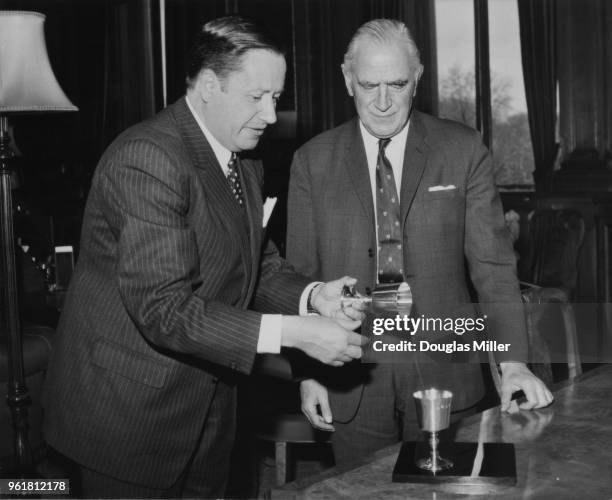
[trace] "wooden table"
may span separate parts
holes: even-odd
[[[548,408],[530,412],[522,411],[512,414],[500,413],[499,406],[465,419],[458,425],[456,441],[478,442],[479,436],[486,442],[510,442],[515,444],[516,452],[517,486],[472,486],[393,483],[391,477],[400,445],[394,445],[376,452],[367,461],[345,468],[335,467],[315,476],[273,489],[270,493],[272,499],[365,499],[370,500],[467,498],[538,499],[612,499],[612,365],[603,365],[580,376],[571,383],[564,383],[554,387],[555,403]]]

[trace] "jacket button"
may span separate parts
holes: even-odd
[[[372,248],[369,248],[368,251],[368,257],[370,257],[370,258],[374,257],[374,253]]]

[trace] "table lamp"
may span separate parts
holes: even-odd
[[[27,473],[33,465],[28,439],[27,408],[30,402],[25,380],[21,331],[19,313],[15,252],[15,237],[13,231],[11,152],[8,119],[15,114],[31,114],[74,111],[79,110],[68,99],[57,82],[49,61],[44,38],[44,15],[35,12],[17,11],[0,11],[0,239],[1,247],[0,272],[2,307],[0,329],[7,336],[8,356],[8,387],[7,402],[13,419],[15,465],[17,472]]]

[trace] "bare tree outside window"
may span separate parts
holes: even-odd
[[[532,175],[534,164],[527,114],[525,111],[517,111],[512,104],[512,81],[503,75],[494,72],[491,76],[491,90],[493,129],[493,143],[492,148],[496,183],[501,186],[529,186],[533,184]],[[475,77],[473,68],[467,69],[455,63],[445,75],[440,75],[439,94],[439,117],[455,120],[475,128]]]
[[[533,179],[534,161],[525,99],[520,48],[520,38],[516,0],[489,0],[489,28],[490,74],[484,76],[490,78],[491,92],[492,149],[496,183],[502,190],[532,190],[534,186]],[[455,120],[476,128],[476,106],[474,20],[474,0],[435,0],[439,94],[439,113],[441,117]]]

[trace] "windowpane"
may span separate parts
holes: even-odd
[[[439,91],[439,116],[464,123],[472,127],[476,127],[476,108],[475,79],[474,75],[475,61],[474,12],[473,0],[435,0],[438,87]]]
[[[501,187],[509,189],[533,189],[534,160],[528,121],[522,68],[517,0],[488,0],[490,76],[492,120],[492,149],[496,182]],[[473,0],[435,0],[437,56],[438,60],[439,116],[465,123],[472,127],[476,127],[476,114],[474,10]]]
[[[496,181],[499,186],[522,189],[533,188],[533,180],[534,160],[527,113],[521,57],[519,22],[517,0],[488,0],[491,81],[492,135],[492,147]]]

